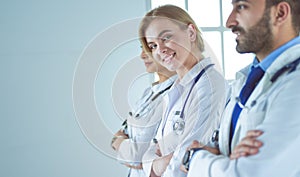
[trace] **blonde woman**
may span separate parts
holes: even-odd
[[[177,77],[175,72],[167,70],[167,69],[154,60],[142,50],[140,57],[143,61],[147,72],[150,73],[157,73],[158,77],[158,81],[155,82],[149,87],[145,90],[143,96],[137,101],[136,105],[132,109],[129,116],[124,124],[126,124],[124,128],[118,131],[114,136],[112,142],[112,147],[117,151],[118,155],[118,159],[125,165],[130,168],[129,172],[128,177],[144,177],[145,175],[142,169],[141,161],[143,155],[149,146],[150,142],[154,137],[162,116],[162,98],[167,92],[170,88],[174,81]]]
[[[139,34],[144,47],[152,56],[156,60],[171,71],[176,71],[178,78],[173,85],[165,97],[163,115],[162,120],[156,134],[157,144],[152,144],[147,151],[143,158],[143,168],[147,176],[166,176],[170,177],[187,176],[180,169],[181,161],[186,149],[191,142],[196,139],[205,144],[209,143],[210,138],[214,130],[218,127],[221,115],[225,105],[227,84],[222,75],[215,69],[211,59],[203,57],[204,45],[199,29],[193,20],[186,11],[176,6],[170,5],[165,5],[152,10],[145,15],[140,25]]]

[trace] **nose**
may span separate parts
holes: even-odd
[[[158,50],[157,50],[159,55],[163,55],[167,53],[167,47],[165,45],[161,44],[160,44],[157,46]]]
[[[144,50],[143,48],[140,55],[140,58],[144,60],[148,58],[148,56]]]
[[[226,27],[229,28],[233,28],[233,27],[238,25],[238,23],[236,19],[236,13],[234,11],[233,9],[228,17],[227,21],[226,22]]]

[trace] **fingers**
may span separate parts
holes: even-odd
[[[202,148],[212,153],[217,155],[221,153],[220,152],[218,148],[214,148],[206,146],[202,144],[196,140],[194,140],[191,145],[187,148],[188,150],[192,148]]]
[[[124,140],[128,139],[128,137],[126,136],[114,136],[111,141],[111,146],[114,150],[118,150],[120,145]]]
[[[259,151],[259,147],[261,146],[256,147],[252,146],[240,145],[236,147],[235,147],[234,151],[231,153],[230,158],[231,159],[236,159],[242,157],[244,157],[257,154]]]
[[[238,144],[241,145],[252,147],[260,147],[262,146],[262,142],[256,139],[264,133],[260,130],[251,130],[247,132],[246,137],[242,139],[242,141]]]
[[[162,156],[162,154],[160,150],[160,149],[157,148],[155,154],[160,157]]]
[[[185,165],[181,165],[180,168],[180,170],[184,172],[184,173],[188,173],[188,172],[184,166]]]
[[[242,157],[253,155],[257,154],[259,152],[259,148],[264,144],[260,141],[256,139],[263,133],[261,130],[250,130],[252,131],[248,131],[246,137],[242,139],[242,141],[235,147],[230,156],[230,159],[236,159]]]
[[[202,148],[208,151],[213,154],[218,155],[220,154],[220,152],[218,148],[208,147],[209,146],[205,146]]]
[[[116,132],[114,136],[118,136],[116,137],[120,136],[127,137],[128,139],[128,135],[124,133],[124,131],[122,129],[120,130],[117,132]]]
[[[259,130],[249,130],[246,135],[246,137],[251,137],[252,136],[257,137],[261,135],[262,133],[263,135],[263,131]]]
[[[131,165],[127,163],[123,164],[129,168],[136,169],[143,169],[142,166],[141,162],[139,165]]]
[[[162,156],[162,155],[158,142],[159,141],[155,141],[155,149],[156,147],[155,154],[160,157]]]
[[[194,140],[191,145],[190,145],[188,149],[195,148],[199,148],[203,146],[204,145],[200,144],[197,140]]]

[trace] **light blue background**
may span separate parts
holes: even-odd
[[[115,160],[96,150],[87,140],[81,132],[75,117],[72,100],[72,83],[77,61],[84,48],[95,35],[112,25],[124,20],[142,16],[146,12],[149,2],[142,0],[132,0],[128,1],[116,0],[103,1],[95,0],[62,0],[40,1],[36,0],[20,1],[12,0],[10,1],[1,1],[0,6],[0,113],[1,120],[0,127],[0,176],[5,177],[115,177],[126,176],[127,169],[123,167]],[[113,119],[109,124],[119,126],[119,119]]]

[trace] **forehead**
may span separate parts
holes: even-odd
[[[162,33],[163,32],[170,32],[179,30],[180,28],[179,24],[175,23],[176,22],[170,19],[164,18],[156,18],[150,22],[148,26],[145,30],[145,36],[146,38],[151,37],[159,37]]]
[[[252,4],[255,3],[253,4],[258,3],[262,3],[266,1],[264,0],[232,0],[232,4],[239,3],[239,2],[252,3]]]
[[[249,0],[232,0],[232,4],[234,4],[234,3],[238,3],[238,2],[248,2]],[[250,0],[250,1],[252,1]]]

